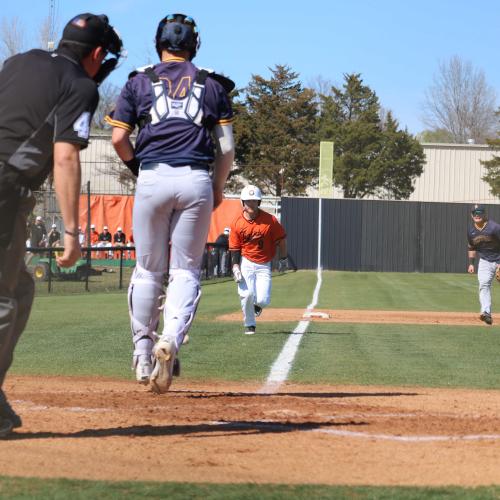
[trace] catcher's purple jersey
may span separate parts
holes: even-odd
[[[206,165],[214,161],[214,146],[210,132],[214,125],[231,123],[233,115],[230,101],[222,85],[211,78],[206,78],[202,107],[203,113],[203,125],[199,126],[189,119],[171,117],[156,124],[148,123],[139,131],[135,146],[135,154],[142,164],[162,162],[172,166],[197,165]],[[128,80],[119,97],[110,122],[113,126],[132,131],[142,117],[148,115],[153,102],[153,93],[151,79],[144,73],[139,73]],[[178,57],[154,66],[154,72],[158,75],[169,98],[179,102],[188,97],[198,70],[194,64]]]
[[[480,258],[492,262],[500,263],[500,225],[494,221],[490,219],[480,231],[474,224],[468,227],[468,235],[469,249],[476,251]]]

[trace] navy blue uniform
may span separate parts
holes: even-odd
[[[492,220],[488,220],[485,225],[480,231],[473,223],[468,230],[468,236],[469,250],[473,250],[477,252],[478,256],[482,259],[492,262],[500,263],[500,225]]]
[[[139,129],[135,143],[134,152],[141,165],[137,181],[133,212],[133,231],[136,247],[136,266],[129,285],[129,309],[134,347],[133,361],[139,383],[149,382],[154,392],[165,392],[170,385],[173,362],[194,318],[201,293],[200,272],[213,206],[214,189],[208,167],[222,154],[216,149],[213,137],[223,132],[232,138],[231,122],[233,115],[229,97],[223,85],[211,73],[199,69],[187,59],[168,54],[160,64],[140,70],[129,78],[118,99],[114,112],[107,120],[115,129],[119,127],[118,136],[131,134],[137,125]],[[159,341],[154,330],[159,323],[159,318],[164,275],[168,270],[169,280],[167,298],[163,308],[163,331]]]
[[[214,144],[210,133],[216,124],[231,124],[233,114],[229,98],[222,85],[211,78],[206,78],[202,109],[203,115],[203,126],[198,126],[191,121],[172,113],[168,119],[156,124],[148,123],[139,131],[135,145],[135,154],[142,164],[153,163],[166,163],[172,166],[199,165],[207,165],[214,161]],[[114,127],[119,127],[132,132],[141,119],[149,114],[153,101],[153,92],[150,78],[144,73],[139,73],[128,80],[121,93],[112,116],[106,120]],[[175,106],[181,107],[181,101],[186,98],[195,80],[198,69],[194,64],[181,58],[172,58],[167,62],[162,62],[154,67],[154,71],[164,83],[163,87],[171,101],[172,111],[175,112]]]

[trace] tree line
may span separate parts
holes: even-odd
[[[483,71],[454,55],[449,61],[441,62],[424,97],[421,120],[428,128],[415,137],[401,128],[391,112],[382,107],[375,92],[363,83],[360,73],[344,74],[341,86],[335,86],[320,78],[315,88],[304,87],[295,72],[285,64],[270,68],[270,78],[254,75],[246,87],[233,92],[235,120],[236,161],[229,180],[230,189],[237,190],[247,181],[258,184],[268,193],[274,195],[305,195],[308,187],[314,187],[318,180],[319,141],[334,142],[334,185],[342,190],[345,198],[362,198],[373,195],[389,199],[407,199],[413,191],[413,181],[422,174],[425,158],[420,142],[486,143],[500,152],[500,140],[496,130],[500,116],[496,109],[496,92],[487,82]],[[8,20],[3,18],[0,23],[0,61],[25,49],[26,41],[24,29],[17,18]],[[99,88],[101,99],[93,120],[93,132],[105,131],[104,116],[112,109],[119,93],[117,85],[107,82]],[[494,156],[490,162],[483,162],[487,173],[482,179],[489,183],[493,194],[500,196],[500,156]],[[35,37],[37,47],[46,48],[49,34],[49,20],[45,19]],[[112,165],[109,170],[123,184],[133,184],[134,180],[118,165]]]

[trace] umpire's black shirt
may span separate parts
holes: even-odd
[[[66,142],[80,145],[82,149],[87,146],[90,132],[90,122],[98,102],[97,86],[80,65],[67,52],[51,53],[36,49],[11,57],[5,62],[0,74],[0,160],[21,172],[23,176],[32,187],[36,187],[43,182],[53,167],[53,143],[58,142]]]

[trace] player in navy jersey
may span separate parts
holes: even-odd
[[[228,94],[235,86],[230,80],[209,70],[198,69],[192,62],[200,46],[200,38],[195,20],[182,14],[172,14],[161,20],[156,33],[156,49],[161,61],[158,65],[141,68],[131,74],[108,121],[113,127],[112,141],[119,156],[138,177],[133,215],[133,229],[138,261],[129,286],[129,309],[134,347],[133,362],[137,380],[141,383],[149,383],[154,392],[165,393],[170,385],[178,351],[193,320],[200,297],[200,271],[212,210],[222,202],[224,185],[234,158],[232,124],[233,114]],[[156,334],[163,291],[163,276],[168,271],[169,277],[167,296],[163,306],[164,322],[162,336]],[[130,137],[136,126],[139,130],[133,147]],[[214,164],[211,178],[208,170]]]
[[[479,298],[481,306],[481,310],[480,319],[490,326],[492,324],[491,307],[491,287],[498,266],[500,266],[500,225],[487,217],[485,206],[476,204],[472,207],[471,216],[473,223],[468,230],[468,256],[469,260],[468,273],[474,273],[475,269],[474,264],[477,254],[479,257],[478,270],[479,292]]]

